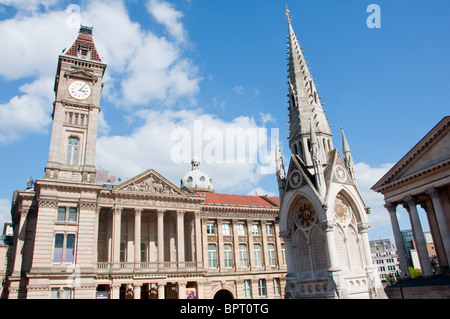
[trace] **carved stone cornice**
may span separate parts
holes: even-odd
[[[39,199],[38,202],[39,208],[56,208],[58,206],[58,202],[57,200],[49,199]]]

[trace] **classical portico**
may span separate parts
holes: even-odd
[[[401,236],[397,215],[397,207],[403,206],[408,212],[423,276],[434,276],[427,250],[421,222],[419,218],[417,209],[419,206],[425,210],[436,250],[439,266],[438,273],[448,272],[450,259],[450,235],[449,231],[450,221],[450,171],[449,167],[450,161],[450,134],[450,117],[445,117],[384,176],[371,189],[383,194],[386,202],[385,206],[389,213],[400,261],[400,266],[404,276],[409,276],[407,257]]]

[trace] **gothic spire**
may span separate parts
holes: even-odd
[[[318,137],[326,139],[330,149],[332,149],[332,135],[324,112],[320,100],[319,93],[316,88],[316,84],[308,66],[298,39],[293,29],[288,8],[286,14],[288,18],[289,35],[288,40],[288,75],[289,119],[290,146],[293,153],[300,155],[308,166],[312,164],[308,156],[309,152],[307,145],[305,142],[310,135],[310,130],[313,126]]]
[[[356,184],[356,176],[354,166],[354,162],[349,145],[343,129],[343,127],[341,127],[342,135],[342,143],[344,158],[344,162],[346,167],[349,172],[354,183]]]

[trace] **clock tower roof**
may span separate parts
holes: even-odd
[[[102,61],[95,46],[93,39],[93,32],[92,34],[93,27],[90,27],[81,25],[78,36],[74,43],[68,50],[64,52],[64,55],[79,58],[93,61],[102,63]]]

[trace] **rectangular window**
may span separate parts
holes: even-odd
[[[217,268],[217,258],[216,245],[212,244],[209,244],[208,247],[208,264],[209,268]]]
[[[245,236],[246,234],[245,228],[245,224],[241,223],[240,222],[237,226],[237,231],[239,236]]]
[[[276,266],[275,249],[275,248],[274,244],[268,244],[268,250],[269,266]]]
[[[233,266],[232,250],[232,246],[230,244],[226,244],[225,246],[224,244],[224,266],[227,268],[232,268]]]
[[[257,224],[252,224],[252,234],[255,235],[259,235],[259,225]]]
[[[59,299],[59,288],[51,288],[51,299]]]
[[[58,221],[63,221],[64,223],[66,216],[66,207],[58,207],[57,220]]]
[[[210,235],[215,235],[215,223],[213,222],[208,222],[206,226],[207,228],[207,234]]]
[[[64,235],[62,234],[56,234],[55,238],[54,251],[54,256],[53,261],[59,263],[57,262],[62,262],[63,253],[64,241]]]
[[[232,235],[231,234],[231,224],[229,223],[223,223],[222,225],[222,229],[223,235],[228,236]]]
[[[75,207],[58,207],[57,216],[57,221],[66,222],[64,221],[72,222],[76,222],[77,220],[77,208]]]
[[[273,235],[273,225],[271,224],[266,224],[266,234],[269,235]]]
[[[286,265],[286,255],[285,244],[283,244],[285,243],[281,244],[281,248],[282,260],[282,265]]]
[[[245,280],[243,284],[244,292],[244,298],[252,298],[251,287],[251,281],[249,280]]]
[[[247,246],[244,244],[239,244],[239,251],[240,263],[240,267],[248,267]]]
[[[71,165],[77,165],[78,163],[79,143],[80,145],[79,139],[74,137],[70,137],[68,140],[67,150],[66,159],[66,164]]]
[[[258,287],[259,297],[265,297],[267,296],[266,291],[266,280],[264,279],[260,279],[258,282]]]
[[[71,222],[76,222],[77,220],[77,208],[73,207],[70,207],[69,210],[68,217],[68,221]]]
[[[276,296],[280,296],[281,294],[280,280],[278,278],[274,278],[276,279],[273,279],[274,295]]]
[[[66,243],[65,262],[68,263],[73,263],[74,261],[75,240],[75,235],[67,235]]]
[[[262,265],[262,260],[261,245],[259,244],[254,244],[254,248],[253,246],[254,252],[254,262],[256,267],[261,267]]]

